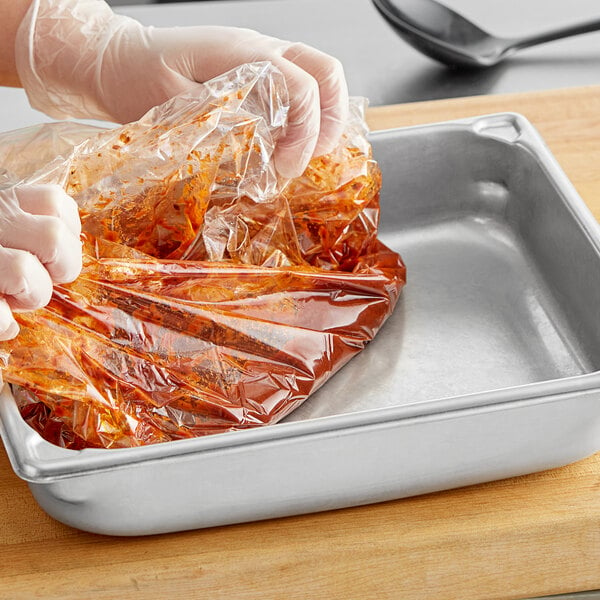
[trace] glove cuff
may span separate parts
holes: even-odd
[[[138,24],[127,17],[116,15],[104,0],[34,0],[17,31],[15,54],[17,71],[32,107],[56,119],[77,118],[111,120],[110,114],[102,103],[101,71],[104,53],[115,32],[130,22]]]

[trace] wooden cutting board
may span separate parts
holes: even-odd
[[[79,532],[52,520],[36,505],[25,484],[14,475],[4,451],[0,448],[0,600],[40,598],[81,599],[270,599],[303,600],[315,598],[429,600],[510,599],[600,588],[600,454],[564,468],[483,485],[369,506],[291,518],[145,538],[110,538]],[[373,129],[419,124],[504,111],[522,112],[536,126],[590,208],[600,219],[600,86],[531,94],[481,97],[374,108],[368,118]]]

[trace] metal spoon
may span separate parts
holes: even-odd
[[[384,17],[407,42],[424,54],[446,65],[473,68],[490,67],[506,59],[520,49],[579,34],[600,30],[600,18],[581,24],[569,26],[534,36],[521,38],[505,38],[497,37],[483,30],[459,14],[434,0],[373,0],[374,5]]]

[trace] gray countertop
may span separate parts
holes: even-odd
[[[523,51],[508,63],[486,71],[464,72],[450,70],[413,51],[382,19],[369,0],[222,0],[171,4],[116,7],[117,11],[134,17],[146,24],[166,26],[212,24],[248,27],[282,38],[308,43],[338,57],[344,64],[351,93],[368,97],[372,105],[376,105],[472,95],[537,90],[600,83],[600,31]],[[447,4],[473,19],[481,26],[497,34],[509,36],[537,32],[556,26],[600,16],[600,5],[597,0],[478,0],[446,0]],[[0,88],[0,130],[12,129],[49,119],[29,108],[23,91]]]
[[[600,82],[600,32],[580,36],[524,51],[510,63],[488,71],[463,73],[450,70],[421,55],[410,47],[387,25],[369,0],[240,0],[132,7],[122,10],[148,24],[180,25],[185,24],[213,24],[243,26],[286,39],[305,42],[338,57],[345,66],[351,93],[368,97],[372,104],[376,105],[479,94],[509,92],[590,84]],[[569,2],[562,0],[445,0],[448,5],[471,17],[483,27],[497,34],[511,36],[542,31],[552,27],[600,16],[599,0],[576,0]]]

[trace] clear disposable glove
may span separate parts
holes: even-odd
[[[341,63],[336,59],[304,44],[287,42],[246,29],[206,26],[174,28],[145,27],[133,19],[114,14],[104,0],[34,0],[19,29],[16,46],[17,69],[32,106],[55,118],[95,118],[123,123],[138,119],[149,109],[182,92],[193,92],[198,84],[247,62],[270,61],[284,74],[291,100],[287,128],[275,151],[276,168],[285,178],[301,175],[312,156],[328,153],[339,139],[348,109],[348,93]]]
[[[19,327],[13,316],[13,311],[35,310],[46,305],[51,298],[53,283],[66,283],[74,280],[79,275],[82,265],[82,253],[80,240],[81,226],[77,206],[74,200],[57,185],[24,185],[0,190],[0,340],[11,339],[19,333]]]

